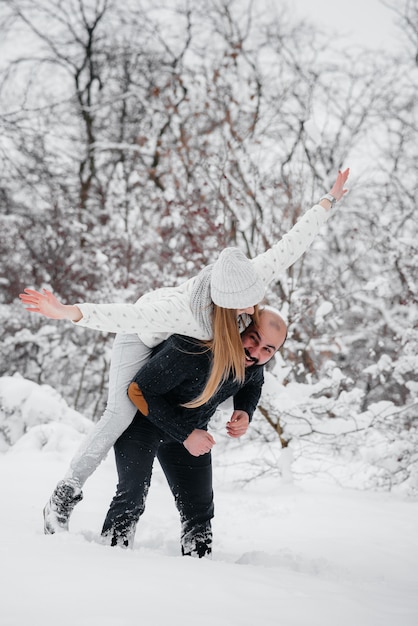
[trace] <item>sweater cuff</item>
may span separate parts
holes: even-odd
[[[82,314],[82,317],[78,322],[72,321],[72,325],[73,324],[77,326],[84,326],[84,325],[89,323],[91,317],[89,309],[89,305],[85,303],[75,303],[75,307],[76,305],[80,310]]]
[[[332,213],[336,210],[334,209],[326,210],[324,207],[319,204],[315,204],[312,208],[313,212],[315,213],[317,217],[319,222],[323,222],[323,223],[327,222]]]

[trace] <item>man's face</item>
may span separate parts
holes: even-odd
[[[241,336],[246,358],[245,363],[245,367],[249,367],[255,365],[263,365],[272,358],[275,353],[282,345],[286,337],[287,328],[283,320],[277,315],[269,311],[262,311],[259,317],[259,321],[258,325],[252,324],[243,332]]]

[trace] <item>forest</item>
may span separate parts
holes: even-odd
[[[328,457],[330,467],[356,458],[370,468],[365,486],[389,490],[401,486],[409,493],[418,494],[418,6],[416,0],[390,1],[402,45],[397,53],[345,48],[306,21],[295,19],[286,4],[230,0],[125,0],[1,0],[0,53],[0,346],[1,377],[19,376],[57,390],[71,407],[96,422],[104,409],[113,336],[43,319],[25,311],[17,296],[26,287],[51,289],[64,302],[132,302],[151,289],[179,284],[216,259],[222,247],[234,245],[253,258],[279,240],[332,184],[339,168],[351,167],[350,189],[306,254],[270,287],[265,302],[279,308],[289,323],[289,337],[272,365],[251,436],[260,437],[265,445],[291,451],[293,459]],[[283,463],[267,462],[267,456],[253,472],[285,472]],[[7,446],[12,444],[5,411],[0,413],[0,432]]]

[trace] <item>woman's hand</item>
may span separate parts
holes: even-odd
[[[342,172],[339,170],[336,181],[333,186],[329,193],[338,201],[343,197],[345,193],[347,193],[348,189],[344,189],[344,186],[348,178],[350,170],[348,168]]]
[[[75,305],[63,305],[53,294],[53,293],[45,289],[40,292],[26,288],[23,293],[19,295],[19,297],[27,310],[31,312],[38,313],[50,319],[66,319],[75,322],[80,321],[83,317],[80,309]]]
[[[343,171],[339,170],[336,181],[335,182],[329,193],[337,202],[347,193],[348,189],[344,188],[344,186],[348,178],[350,171],[348,167],[347,169]],[[326,198],[324,198],[318,203],[328,211],[330,210],[333,204],[334,203]]]

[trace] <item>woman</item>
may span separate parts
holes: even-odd
[[[127,388],[136,373],[149,357],[151,349],[173,333],[185,335],[210,342],[213,357],[211,374],[202,393],[187,405],[191,408],[200,406],[210,399],[222,381],[232,373],[237,380],[244,380],[244,372],[240,332],[248,323],[248,316],[256,314],[256,306],[263,299],[266,286],[283,271],[294,263],[310,245],[322,224],[327,220],[331,208],[347,191],[344,187],[350,172],[346,170],[339,173],[330,193],[322,197],[276,245],[250,261],[237,248],[227,248],[220,255],[216,263],[204,269],[196,276],[178,287],[160,289],[144,295],[134,304],[89,304],[63,305],[48,291],[38,292],[27,288],[20,297],[28,310],[53,319],[67,319],[78,325],[98,330],[118,333],[113,348],[110,370],[108,403],[104,414],[77,452],[64,479],[59,482],[44,510],[45,534],[68,529],[68,521],[75,504],[82,499],[82,486],[133,419],[136,409],[127,397]]]

